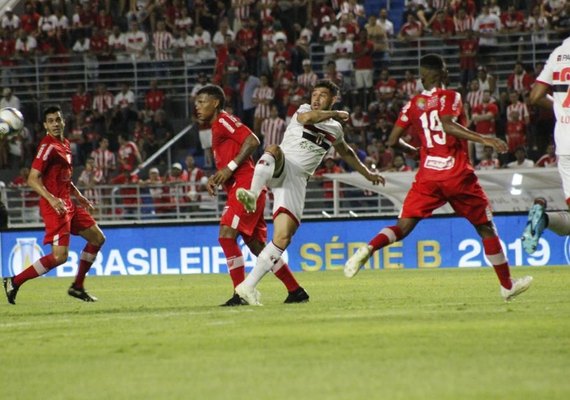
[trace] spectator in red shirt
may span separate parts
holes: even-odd
[[[150,120],[158,109],[165,109],[165,99],[166,99],[164,91],[158,87],[158,81],[153,79],[150,83],[150,87],[145,96],[145,107],[143,112],[144,114],[144,120]]]
[[[27,2],[25,6],[25,10],[23,14],[20,19],[21,23],[21,28],[29,34],[31,35],[35,34],[38,29],[38,23],[41,16],[34,10],[34,6],[31,2]]]
[[[246,59],[250,71],[256,71],[257,64],[258,42],[257,31],[253,28],[257,26],[257,22],[254,17],[251,17],[247,20],[242,21],[243,25],[241,29],[237,32],[235,41],[238,45],[241,52]]]
[[[126,168],[130,171],[134,170],[142,161],[140,153],[136,144],[128,139],[128,135],[122,133],[119,137],[119,144],[120,146],[118,152],[120,163],[123,170]]]
[[[28,176],[30,172],[30,169],[26,167],[22,167],[18,176],[17,176],[10,182],[9,187],[21,190],[22,203],[17,208],[21,209],[22,217],[22,222],[26,223],[33,222],[40,222],[39,207],[39,196],[35,191],[31,189],[27,182]]]
[[[526,138],[526,131],[525,124],[520,118],[518,111],[512,111],[510,114],[510,119],[507,123],[506,134],[507,144],[508,142],[509,153],[514,153],[518,147],[526,147],[527,143]]]
[[[446,44],[450,45],[453,43],[449,41],[449,38],[455,34],[455,28],[453,19],[446,14],[442,9],[436,13],[435,18],[432,18],[431,25],[432,35],[443,40]]]
[[[326,199],[332,199],[334,196],[333,185],[333,181],[324,177],[324,174],[335,174],[345,172],[335,161],[334,157],[327,155],[323,161],[323,166],[315,171],[314,175],[315,179],[322,182],[322,186],[324,191],[323,197]],[[330,200],[326,203],[328,207],[332,206]],[[339,194],[343,198],[343,193],[341,190]]]
[[[558,159],[555,149],[555,145],[551,143],[547,146],[546,153],[538,159],[538,160],[535,165],[537,167],[557,167],[557,163]]]
[[[411,57],[417,57],[417,49],[420,44],[417,39],[422,36],[423,31],[422,24],[418,22],[415,16],[411,13],[407,15],[407,22],[401,26],[398,36],[398,39],[403,42],[404,46],[408,48],[407,54]]]
[[[382,101],[390,103],[394,98],[397,91],[398,85],[395,79],[390,78],[388,69],[384,68],[380,73],[380,77],[375,87],[376,92],[380,95],[380,101]]]
[[[137,188],[132,186],[138,183],[139,179],[136,174],[132,174],[133,168],[128,163],[126,159],[122,159],[121,162],[120,173],[109,182],[114,185],[129,186],[127,187],[121,187],[115,196],[115,200],[123,205],[123,209],[117,209],[117,212],[123,214],[134,214],[137,210],[139,202],[139,192]]]
[[[473,31],[469,29],[465,31],[465,37],[459,41],[459,49],[460,53],[459,57],[460,67],[460,82],[463,88],[467,88],[468,83],[475,79],[477,72],[477,61],[478,43],[478,39],[473,35]]]
[[[373,60],[374,44],[368,37],[367,31],[365,29],[359,32],[358,40],[354,45],[354,61],[355,87],[358,92],[359,98],[357,102],[365,106],[372,100],[373,90],[373,68],[374,64]]]
[[[518,92],[523,95],[527,95],[530,91],[533,80],[533,77],[527,73],[522,62],[518,60],[515,64],[513,72],[508,76],[507,86],[509,90],[514,90]]]
[[[495,137],[496,135],[496,123],[499,113],[497,105],[491,101],[491,94],[489,90],[484,90],[483,93],[482,103],[479,104],[473,107],[472,112],[472,120],[475,125],[475,131],[480,134]],[[475,156],[477,160],[481,160],[483,153],[483,145],[475,143]]]
[[[501,17],[502,28],[504,32],[509,34],[508,38],[510,42],[518,41],[519,37],[513,34],[524,31],[525,19],[524,14],[516,9],[514,5],[510,4],[508,7],[507,11],[502,13],[500,19]]]
[[[71,101],[71,106],[73,114],[77,115],[82,112],[85,112],[91,109],[92,103],[91,97],[85,90],[85,86],[82,84],[78,84],[76,91],[72,96]]]

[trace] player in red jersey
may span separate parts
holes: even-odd
[[[212,128],[212,145],[217,172],[208,181],[208,193],[214,195],[218,186],[222,185],[227,195],[227,200],[220,222],[219,241],[227,260],[228,269],[234,288],[245,279],[244,259],[236,237],[240,235],[253,254],[257,255],[264,249],[267,236],[267,229],[263,214],[265,206],[265,194],[258,198],[256,213],[247,213],[236,197],[235,192],[239,187],[250,187],[254,171],[252,155],[259,145],[259,141],[252,131],[234,116],[224,111],[225,97],[222,87],[213,85],[207,85],[198,91],[195,104],[198,120],[202,123],[210,123]],[[272,270],[285,285],[289,293],[284,303],[297,303],[309,301],[309,295],[297,282],[285,261],[281,257]],[[238,306],[247,304],[235,293],[223,306]]]
[[[67,261],[71,234],[78,235],[86,239],[87,243],[80,256],[79,268],[75,279],[68,291],[69,295],[87,302],[94,302],[98,299],[88,294],[83,285],[85,277],[105,240],[104,235],[88,211],[93,209],[92,203],[80,193],[72,181],[72,163],[70,143],[64,136],[65,123],[59,106],[50,106],[44,112],[44,127],[47,133],[40,143],[38,152],[33,162],[27,184],[40,195],[40,212],[45,224],[44,244],[51,244],[52,252],[36,261],[18,275],[4,279],[4,286],[8,302],[14,305],[18,290],[24,282],[44,274]],[[74,195],[77,205],[70,198]]]
[[[419,136],[421,142],[420,151],[420,165],[413,184],[405,199],[396,225],[383,228],[367,245],[360,248],[346,263],[344,271],[347,277],[353,277],[370,257],[373,252],[407,236],[422,219],[431,216],[433,211],[446,203],[450,204],[457,214],[467,218],[473,225],[482,239],[486,256],[492,264],[501,284],[500,292],[506,302],[529,288],[532,280],[529,276],[518,279],[511,278],[509,267],[493,222],[491,208],[487,197],[479,183],[467,154],[467,140],[490,146],[500,152],[506,152],[507,144],[498,138],[481,135],[464,127],[465,120],[460,93],[444,89],[443,84],[447,76],[447,70],[443,58],[433,53],[420,58],[420,76],[425,90],[411,99],[403,108],[388,140],[389,145],[395,146],[408,127],[412,127],[412,134]]]

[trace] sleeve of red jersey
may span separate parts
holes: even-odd
[[[47,161],[49,158],[52,148],[52,146],[44,143],[40,147],[37,153],[35,158],[32,163],[32,168],[38,170],[43,174],[45,168],[48,163]]]
[[[224,134],[229,138],[239,143],[243,143],[249,135],[253,135],[251,129],[241,122],[227,115],[223,115],[220,119],[221,126],[227,128],[223,130]]]
[[[440,98],[439,111],[439,116],[445,116],[449,115],[455,117],[459,116],[462,112],[462,99],[460,94],[456,92],[452,91],[448,91]]]

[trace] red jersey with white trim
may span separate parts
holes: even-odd
[[[32,168],[39,171],[42,175],[41,180],[48,191],[57,198],[61,198],[65,203],[69,210],[74,206],[71,200],[72,158],[70,143],[67,139],[60,140],[48,134],[40,142],[38,151],[35,158],[32,163]],[[42,196],[40,199],[40,206],[42,209],[46,207],[52,208],[47,201]]]
[[[404,129],[411,128],[409,132],[418,138],[421,143],[420,150],[420,165],[416,177],[416,181],[441,181],[473,172],[473,168],[469,161],[467,150],[467,141],[446,134],[443,129],[440,117],[450,115],[460,124],[464,126],[465,122],[461,95],[455,91],[438,88],[434,88],[430,91],[425,91],[413,97],[403,108],[396,122],[397,125]]]
[[[223,169],[238,155],[243,143],[249,135],[253,135],[253,132],[236,117],[222,110],[211,126],[212,132],[212,147],[215,163],[218,170]],[[249,187],[253,176],[254,166],[253,159],[250,157],[242,162],[234,172],[231,179],[228,180],[224,186],[224,189],[227,193],[235,183],[240,187]]]
[[[292,118],[285,132],[283,140],[280,145],[287,161],[292,162],[303,170],[308,177],[313,174],[322,161],[328,150],[334,145],[343,141],[343,132],[342,125],[337,121],[331,118],[313,125],[308,124],[304,125],[299,122],[297,118],[299,114],[311,111],[311,106],[308,104],[302,104]]]
[[[547,61],[543,70],[535,81],[552,87],[553,95],[554,111],[556,118],[555,132],[556,152],[557,155],[570,155],[570,37],[563,41],[563,43],[552,52]]]

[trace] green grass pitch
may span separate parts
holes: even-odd
[[[514,277],[529,273],[536,279],[529,291],[507,305],[500,297],[496,277],[491,269],[387,270],[363,272],[350,281],[339,272],[301,273],[296,276],[312,296],[309,304],[284,305],[285,289],[270,275],[260,285],[264,307],[218,308],[231,294],[229,277],[222,275],[119,277],[88,277],[87,288],[101,300],[97,303],[83,303],[67,296],[68,279],[38,279],[25,284],[19,293],[16,307],[0,302],[0,391],[5,399],[232,399],[364,399],[441,400],[570,399],[570,267],[520,267],[512,269]]]

